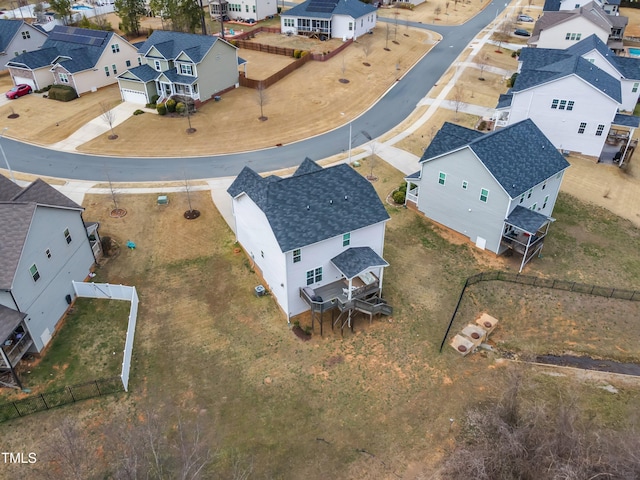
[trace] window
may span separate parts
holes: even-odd
[[[252,7],[252,12],[255,13],[256,13],[256,7],[254,4]]]
[[[638,90],[640,86],[640,82],[635,82],[633,85],[632,89],[632,93],[636,93]]]
[[[72,241],[72,237],[71,237],[69,229],[68,228],[64,230],[64,236],[67,244],[70,244]]]
[[[576,36],[576,40],[580,40],[581,38],[581,33],[578,33]]]
[[[21,31],[22,38],[25,39],[25,40],[30,38],[30,32],[28,31],[23,31],[22,33]]]
[[[112,66],[113,74],[116,75],[117,73],[117,68],[115,64],[112,64]]]
[[[131,67],[131,62],[130,60],[126,60],[126,67]]]
[[[350,245],[350,233],[345,233],[343,236],[342,244],[344,248],[345,247]]]
[[[562,100],[560,101],[559,110],[564,110],[566,107],[567,102],[566,100]]]
[[[161,62],[159,60],[155,60],[154,63],[154,67],[156,71],[161,71]]]
[[[532,194],[532,189],[530,189],[527,194],[527,198],[530,198]]]
[[[530,210],[534,210],[535,212],[537,205],[535,202],[532,206],[531,204]]]
[[[480,201],[487,203],[489,192],[489,190],[482,188],[481,190],[480,197]]]
[[[565,40],[569,40],[571,35],[570,33],[567,33],[565,37]]]
[[[522,194],[520,198],[519,204],[520,202],[520,204],[523,203],[525,196],[525,194]]]
[[[261,257],[264,258],[264,253],[261,249],[261,253],[260,251],[261,254]]]
[[[69,83],[69,80],[67,74],[63,73],[59,73],[58,76],[61,83]]]
[[[353,29],[353,22],[349,22],[348,29],[350,31],[354,30]]]
[[[462,189],[466,190],[468,187],[468,183],[467,181],[463,181],[462,184]]]
[[[37,282],[40,277],[37,267],[34,263],[30,268],[29,270],[34,282]]]
[[[299,249],[297,249],[293,251],[293,263],[297,263],[301,261],[301,250]]]
[[[438,183],[441,185],[445,185],[446,177],[446,173],[442,172],[439,172],[439,176]]]
[[[118,53],[120,51],[119,46],[118,44],[113,44],[111,45],[112,53]]]
[[[603,124],[599,124],[596,131],[595,135],[598,136],[602,136],[603,131],[605,127],[605,125]]]
[[[184,75],[193,76],[193,65],[191,64],[182,64],[182,62],[179,66],[180,73]]]
[[[544,190],[546,187],[546,183],[543,184],[541,189]]]
[[[141,66],[142,64],[142,58],[140,57],[138,57],[138,65]]]
[[[553,99],[551,107],[553,109],[557,109],[559,103],[559,99]]]
[[[363,19],[361,19],[361,27],[363,27]]]
[[[295,27],[294,20],[295,19],[285,18],[284,21],[284,26],[287,27]]]
[[[104,68],[105,74],[108,78],[110,75],[110,74],[108,66],[105,66]]]
[[[50,249],[46,249],[45,251],[45,255],[46,255],[48,259],[50,259],[52,255]]]
[[[547,196],[545,196],[542,209],[546,208],[547,203],[549,198],[548,194]]]
[[[575,102],[573,101],[568,101],[566,110],[570,111],[573,110],[573,109]]]
[[[580,134],[584,134],[587,124],[586,122],[581,122],[577,133]]]
[[[247,5],[245,5],[245,10],[247,14],[249,11],[249,6]]]
[[[322,281],[322,267],[318,267],[313,270],[310,270],[306,272],[306,284],[309,285]]]

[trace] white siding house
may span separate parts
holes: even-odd
[[[500,96],[495,115],[497,128],[513,124],[527,118],[531,118],[558,149],[577,152],[591,156],[600,157],[612,127],[636,128],[640,118],[619,114],[620,110],[633,110],[640,90],[640,63],[637,59],[616,57],[599,38],[592,36],[565,50],[526,48],[521,51],[519,73],[511,90],[505,95]]]
[[[41,29],[28,23],[23,20],[13,19],[0,19],[0,70],[5,70],[7,61],[20,54],[29,51],[39,49],[47,39],[47,33]],[[14,84],[27,83],[34,87],[30,82],[29,78],[23,80],[19,78],[14,80]]]
[[[427,217],[466,236],[479,248],[500,254],[510,248],[523,255],[521,269],[542,247],[565,169],[570,165],[531,120],[525,120],[498,131],[486,134],[448,123],[438,132],[420,160],[421,169],[408,177],[407,203],[412,204]]]
[[[389,217],[371,184],[346,164],[323,169],[307,158],[292,177],[284,178],[273,176],[263,178],[246,166],[228,190],[232,198],[236,237],[282,310],[290,318],[310,309],[309,302],[304,299],[301,290],[308,286],[308,291],[320,292],[327,285],[339,285],[338,294],[342,294],[342,288],[355,287],[359,277],[375,279],[377,294],[382,290],[383,270],[387,265],[383,258],[385,224]],[[345,273],[344,256],[349,257],[351,273]]]
[[[375,27],[377,19],[377,8],[356,0],[308,0],[280,14],[281,16],[281,29],[283,33],[322,36],[329,38],[355,39],[364,34],[369,32]]]
[[[222,15],[225,20],[240,20],[256,22],[277,15],[278,5],[277,0],[210,0],[209,5],[209,13],[212,20],[219,20]]]

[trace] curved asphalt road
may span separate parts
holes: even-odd
[[[131,158],[100,156],[62,152],[2,138],[2,144],[13,170],[39,175],[79,180],[107,181],[107,174],[113,182],[165,181],[183,179],[185,171],[192,180],[237,175],[246,164],[257,171],[271,171],[297,165],[307,156],[316,161],[348,150],[349,138],[349,124],[329,132],[284,146],[250,152],[201,157],[177,158]],[[352,122],[352,148],[368,142],[363,130],[373,139],[392,129],[406,118],[473,38],[505,8],[505,3],[496,0],[483,9],[480,13],[463,25],[455,27],[448,27],[409,22],[410,26],[432,30],[441,34],[444,38],[370,109]],[[379,18],[384,22],[393,19]]]

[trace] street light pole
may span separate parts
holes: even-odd
[[[349,147],[348,160],[349,164],[351,164],[351,160],[352,144],[352,123],[350,120],[349,125]]]
[[[8,170],[9,172],[10,178],[15,184],[15,179],[11,168],[1,143],[0,144],[0,152],[1,152]],[[5,127],[0,134],[0,139],[4,136],[5,132],[9,129],[9,127]]]

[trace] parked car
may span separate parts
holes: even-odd
[[[514,34],[519,36],[528,37],[531,35],[527,30],[523,29],[516,29],[514,32]]]
[[[523,14],[519,15],[518,14],[517,21],[520,22],[534,22],[534,20],[531,16]]]
[[[6,93],[6,97],[10,99],[14,99],[28,94],[32,93],[32,86],[25,84],[18,84],[12,88]]]

